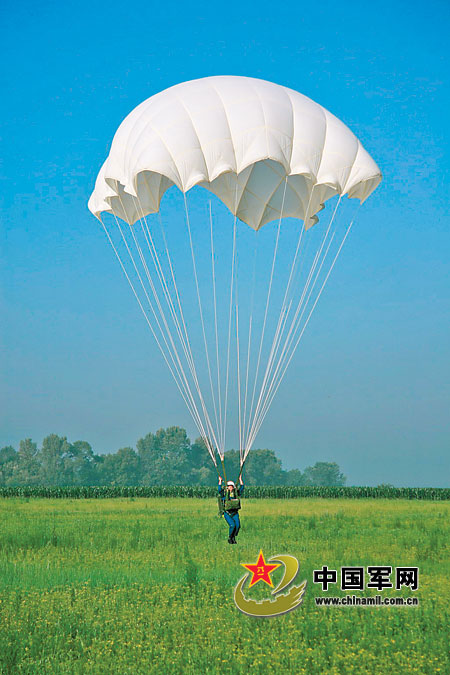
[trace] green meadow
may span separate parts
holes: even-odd
[[[211,673],[400,674],[450,673],[448,658],[449,628],[449,503],[411,500],[281,499],[244,499],[237,547],[228,545],[226,523],[217,516],[217,502],[213,499],[161,498],[141,499],[0,499],[0,673],[90,674]],[[323,566],[338,570],[342,566],[419,566],[419,590],[383,590],[383,597],[416,596],[421,603],[416,607],[316,607],[313,596],[345,595],[336,584],[326,594],[313,580],[313,570]],[[232,589],[245,572],[240,563],[254,563],[261,548],[265,557],[288,552],[301,562],[297,582],[308,580],[303,604],[289,614],[265,620],[242,615],[234,606]],[[271,589],[259,582],[252,597],[267,597]],[[281,577],[281,569],[272,573],[275,584]],[[373,595],[379,591],[364,590],[360,596]]]

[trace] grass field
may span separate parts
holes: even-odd
[[[360,674],[448,673],[449,580],[448,529],[450,506],[448,502],[325,499],[269,500],[245,500],[238,546],[228,546],[226,524],[218,517],[216,500],[166,498],[162,499],[50,500],[0,499],[0,667],[2,673],[114,673],[253,673]],[[420,607],[315,607],[314,596],[343,595],[336,586],[326,594],[313,581],[313,571],[325,564],[334,570],[342,566],[393,565],[420,566],[420,590],[383,591],[383,596],[417,595]],[[309,581],[303,605],[289,614],[268,620],[243,616],[233,605],[233,587],[244,572],[240,562],[254,562],[261,547],[266,557],[287,552],[297,557],[301,566],[298,581]],[[254,597],[266,592],[256,589]]]

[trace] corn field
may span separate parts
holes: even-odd
[[[0,488],[0,497],[82,499],[129,498],[198,498],[203,499],[215,497],[217,493],[216,487],[198,486],[71,486],[64,487],[52,486],[26,486],[24,487],[8,487]],[[332,499],[362,499],[372,498],[444,501],[450,499],[450,488],[397,488],[388,486],[372,487],[349,487],[303,486],[292,487],[284,486],[246,486],[245,498],[270,499],[319,498]]]

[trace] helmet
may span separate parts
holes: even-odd
[[[227,486],[233,486],[231,487],[235,488],[235,484],[234,482],[230,480],[231,481],[227,481]]]

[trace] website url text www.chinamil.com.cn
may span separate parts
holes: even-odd
[[[380,594],[372,597],[360,597],[353,595],[342,597],[315,597],[316,606],[392,606],[419,606],[419,599],[416,597],[382,597]]]

